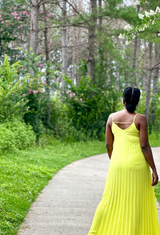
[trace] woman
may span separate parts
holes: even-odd
[[[160,235],[154,190],[153,186],[158,183],[158,177],[156,168],[148,141],[147,124],[145,116],[134,112],[139,101],[140,95],[140,90],[137,88],[128,87],[124,90],[123,97],[124,110],[111,114],[108,119],[106,126],[106,142],[109,158],[111,159],[105,187],[102,199],[97,208],[91,228],[88,235]],[[152,170],[152,176],[151,178],[150,167]]]

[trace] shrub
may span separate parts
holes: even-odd
[[[1,135],[0,142],[0,152],[10,152],[19,150],[24,149],[30,146],[34,145],[35,141],[35,135],[31,127],[32,126],[27,125],[23,122],[21,122],[18,120],[14,119],[14,120],[6,122],[7,123],[0,124],[0,137]]]

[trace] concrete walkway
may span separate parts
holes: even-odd
[[[22,224],[20,229],[18,235],[87,235],[90,228],[95,211],[97,206],[101,199],[106,179],[107,173],[109,166],[109,160],[107,154],[99,155],[84,159],[73,163],[60,170],[53,178],[40,194],[36,201],[32,205],[28,214],[25,220]],[[155,160],[159,174],[160,176],[160,148],[152,148]],[[160,212],[158,204],[158,208],[159,220],[160,222]]]

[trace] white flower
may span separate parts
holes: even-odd
[[[131,42],[128,41],[126,41],[125,44],[127,45]]]
[[[152,25],[156,24],[155,20],[153,20],[152,23]]]
[[[139,19],[143,19],[144,17],[144,15],[139,13],[138,15]]]
[[[157,14],[152,10],[150,10],[150,12],[145,11],[145,16],[148,17],[152,15],[153,15]]]
[[[140,30],[138,31],[144,31],[145,28],[143,27],[138,29]]]
[[[124,29],[128,31],[132,29],[132,28],[129,24],[125,26]]]
[[[160,33],[158,33],[158,36],[160,36]]]
[[[136,0],[136,2],[132,4],[136,5],[140,5],[140,1],[138,0]]]
[[[145,16],[148,17],[150,16],[150,13],[146,11],[145,12]]]
[[[119,33],[121,34],[117,37],[123,39],[124,38],[123,34]]]
[[[156,13],[152,10],[150,10],[150,15],[155,15]]]
[[[160,7],[157,6],[156,11],[156,13],[160,13]]]

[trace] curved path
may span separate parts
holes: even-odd
[[[109,166],[109,160],[107,154],[101,154],[81,160],[74,162],[60,170],[49,182],[49,183],[42,191],[30,209],[25,220],[21,225],[18,235],[87,235],[97,206],[101,199],[106,179],[107,173]],[[160,173],[160,148],[152,148],[158,172]],[[160,222],[160,212],[158,204],[158,208],[159,220]]]

